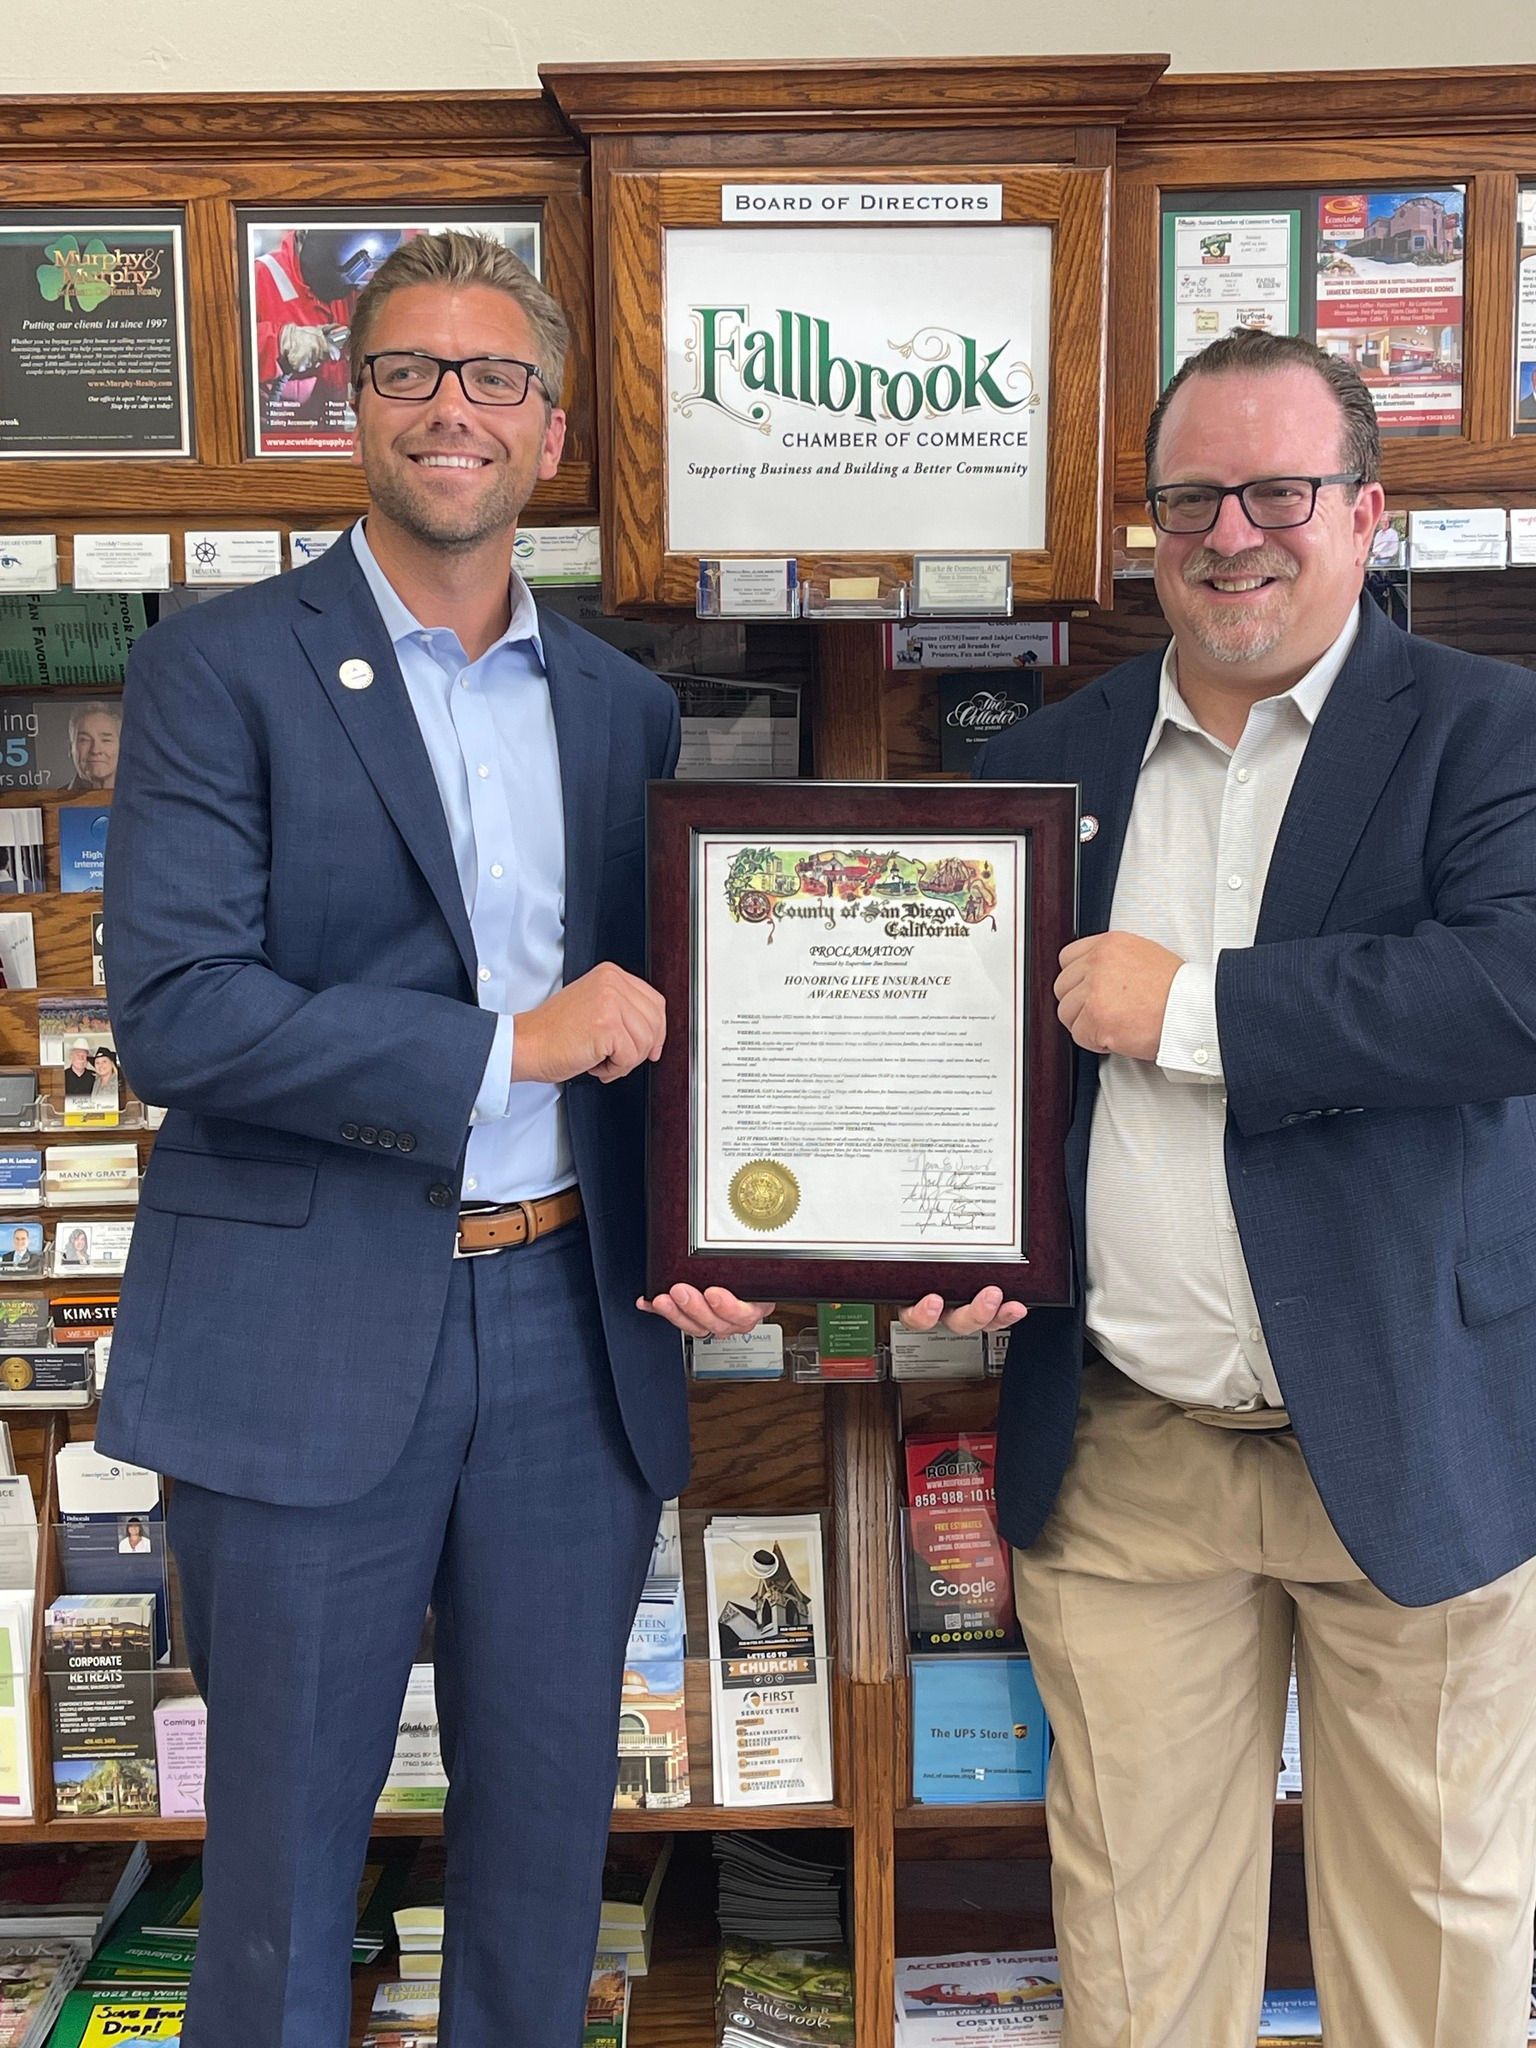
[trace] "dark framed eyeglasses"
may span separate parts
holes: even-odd
[[[1194,482],[1163,485],[1149,493],[1149,503],[1155,523],[1165,534],[1202,535],[1214,529],[1226,498],[1237,497],[1252,526],[1269,530],[1304,526],[1314,515],[1319,489],[1331,485],[1359,485],[1364,479],[1358,471],[1317,476],[1268,477],[1229,487]]]
[[[434,398],[446,374],[454,373],[467,400],[477,405],[514,407],[523,403],[534,379],[548,395],[548,387],[539,366],[514,358],[487,355],[461,359],[444,359],[420,351],[380,351],[363,357],[373,389],[381,398],[421,404]]]

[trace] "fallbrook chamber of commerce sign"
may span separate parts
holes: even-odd
[[[1045,547],[1051,230],[1042,226],[926,226],[673,228],[665,236],[669,549],[681,553],[903,552],[922,549],[1038,550]]]

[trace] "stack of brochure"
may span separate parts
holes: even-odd
[[[598,1951],[624,1958],[630,1978],[644,1977],[648,1972],[659,1892],[672,1853],[673,1837],[661,1833],[611,1837],[602,1878],[603,1903],[598,1940]],[[400,1975],[406,1981],[430,1981],[441,1976],[444,1928],[443,1863],[440,1845],[425,1845],[412,1880],[409,1900],[393,1913],[400,1953]]]
[[[363,2048],[437,2048],[440,1998],[437,1983],[385,1981],[376,1990]],[[594,1958],[581,2048],[625,2048],[630,2002],[630,1975],[624,1957],[601,1953]]]
[[[1061,2042],[1063,2004],[1056,1950],[971,1952],[897,1959],[895,1985],[895,2048],[959,2048],[982,2039],[991,2044],[1028,2044],[1033,2048]]]
[[[829,1701],[830,1651],[819,1514],[713,1517],[704,1536],[708,1609],[716,1639],[711,1664],[711,1699],[716,1801],[721,1805],[758,1806],[823,1802],[833,1798]]]
[[[717,1868],[719,1892],[718,1917],[722,1936],[771,1947],[837,1948],[843,1946],[843,1868],[792,1853],[765,1837],[742,1834],[716,1834],[712,1846]]]

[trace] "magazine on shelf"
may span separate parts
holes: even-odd
[[[41,1066],[66,1069],[65,1092],[67,1097],[89,1097],[98,1079],[92,1064],[97,1050],[103,1047],[115,1055],[116,1044],[105,998],[100,995],[45,995],[38,999],[38,1059]]]
[[[161,1698],[154,1708],[154,1717],[160,1817],[203,1817],[207,1727],[207,1706],[194,1694]]]
[[[823,1577],[821,1517],[810,1515],[714,1517],[704,1532],[707,1604],[716,1639],[710,1669],[716,1799],[723,1805],[755,1806],[820,1802],[833,1798],[829,1701],[830,1645]]]
[[[36,1809],[32,1776],[28,1680],[30,1669],[34,1598],[31,1588],[0,1594],[0,1819],[13,1820],[30,1818]]]
[[[153,1600],[156,1660],[162,1664],[169,1659],[169,1586],[162,1489],[158,1473],[99,1453],[91,1441],[72,1441],[61,1446],[55,1460],[60,1568],[65,1592],[79,1594],[145,1594]]]
[[[964,2048],[971,2043],[1028,2043],[1033,2048],[1061,2042],[1063,2005],[1058,1958],[1054,1949],[989,1952],[972,1951],[896,1959],[896,2048]]]
[[[390,1768],[376,1805],[378,1813],[442,1811],[446,1802],[448,1782],[441,1756],[434,1670],[430,1662],[412,1665],[399,1717],[395,1748]]]
[[[997,1528],[995,1501],[996,1436],[990,1432],[952,1432],[944,1434],[911,1434],[905,1440],[908,1619],[910,1643],[913,1651],[969,1654],[981,1649],[1006,1649],[1018,1646],[1020,1636],[1013,1605],[1010,1553]]]
[[[623,1675],[618,1736],[618,1772],[614,1807],[662,1812],[689,1806],[691,1795],[684,1662],[680,1658],[627,1661]]]
[[[716,1977],[717,2042],[720,2048],[810,2048],[810,2044],[827,2044],[827,2048],[851,2048],[854,2038],[854,2001],[852,1967],[847,1950],[768,1946],[731,1936],[722,1942]]]
[[[158,1814],[153,1721],[154,1669],[154,1597],[148,1594],[64,1595],[53,1601],[45,1616],[45,1655],[52,1727],[55,1809],[62,1818],[94,1818]]]
[[[0,1926],[0,2048],[42,2048],[69,1992],[79,1979],[90,1950],[89,1936],[6,1934]]]
[[[48,888],[41,809],[36,808],[17,809],[0,809],[0,897],[43,892]],[[12,775],[8,780],[4,770],[0,768],[0,788],[21,787]]]
[[[1322,2040],[1322,2029],[1316,1991],[1311,1989],[1265,1991],[1258,2033],[1259,2042],[1286,2043]]]
[[[67,1995],[48,2048],[120,2048],[127,2042],[180,2042],[187,1995],[184,1986],[154,1986],[137,1984],[118,1987],[76,1988]]]
[[[1039,1800],[1044,1798],[1049,1740],[1047,1720],[1030,1661],[1024,1654],[967,1656],[914,1656],[911,1663],[912,1799],[925,1804],[979,1804]]]
[[[58,808],[60,887],[62,893],[101,892],[103,887],[107,841],[110,822],[110,803],[63,806]]]
[[[626,1653],[626,1662],[666,1661],[673,1662],[686,1654],[686,1637],[680,1520],[676,1501],[664,1503],[648,1569],[632,1626]]]

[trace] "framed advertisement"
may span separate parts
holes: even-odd
[[[628,443],[604,500],[605,603],[693,606],[701,559],[794,557],[802,585],[872,576],[907,582],[915,553],[1008,552],[1018,599],[1102,599],[1108,594],[1102,528],[1107,181],[1102,167],[944,168],[778,174],[757,186],[706,171],[616,171],[611,182],[612,322],[609,403]]]
[[[932,1290],[963,1300],[991,1282],[1032,1303],[1067,1300],[1071,1266],[1061,1158],[1068,1118],[1070,1042],[1057,1023],[1052,985],[1075,922],[1078,792],[1073,784],[669,783],[649,786],[650,978],[666,998],[673,1027],[651,1080],[650,1284],[721,1284],[748,1298],[914,1301]]]
[[[0,459],[99,459],[188,458],[194,452],[187,350],[187,285],[182,210],[113,212],[52,208],[0,214]]]
[[[392,252],[417,235],[458,228],[499,241],[542,276],[542,209],[535,205],[442,210],[355,207],[323,209],[243,209],[239,216],[240,254],[249,454],[261,458],[349,458],[354,422],[347,357],[351,317],[360,291]]]

